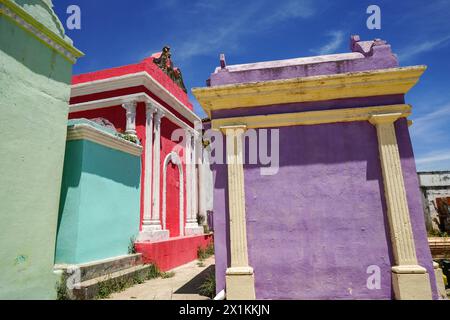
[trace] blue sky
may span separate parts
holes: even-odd
[[[74,74],[138,62],[153,52],[158,52],[166,44],[171,45],[173,61],[181,68],[188,91],[192,87],[204,86],[206,80],[219,62],[219,53],[226,53],[227,64],[233,64],[282,59],[322,54],[348,52],[350,34],[359,34],[363,40],[382,38],[391,44],[394,52],[398,54],[402,66],[423,64],[427,65],[428,69],[417,86],[407,95],[407,102],[413,106],[413,119],[416,123],[410,128],[418,170],[450,170],[450,22],[448,18],[450,10],[450,0],[371,1],[351,0],[246,0],[184,0],[137,0],[129,1],[107,0],[54,0],[55,10],[63,23],[67,20],[66,8],[73,3],[81,8],[82,18],[81,30],[67,30],[68,35],[74,40],[76,46],[87,54],[74,67]],[[368,30],[366,26],[366,9],[371,3],[381,7],[382,30]],[[203,112],[191,95],[197,113],[203,117]]]

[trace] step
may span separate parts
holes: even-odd
[[[124,281],[132,279],[134,277],[142,277],[143,280],[151,267],[150,265],[138,265],[109,274],[104,275],[91,279],[84,281],[79,284],[75,286],[71,293],[72,299],[81,300],[87,300],[92,299],[96,297],[99,291],[101,285],[107,286],[112,284],[116,281]]]
[[[80,269],[81,277],[80,282],[82,282],[109,274],[111,274],[121,270],[127,269],[135,266],[142,265],[142,253],[133,254],[120,256],[97,261],[95,261],[83,264],[73,265],[56,265],[54,269],[61,269],[67,276],[67,269],[70,267],[77,267]]]

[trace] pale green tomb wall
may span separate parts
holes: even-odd
[[[132,240],[139,232],[140,210],[140,157],[86,140],[67,141],[61,197],[60,213],[58,227],[56,254],[56,264],[79,264],[128,254],[128,248]]]
[[[53,271],[54,253],[60,190],[65,146],[67,116],[72,66],[63,56],[42,43],[35,37],[2,14],[0,20],[0,193],[0,299],[56,299],[56,289],[58,278]]]

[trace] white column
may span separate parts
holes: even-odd
[[[198,173],[197,169],[198,161],[198,144],[199,136],[197,132],[195,132],[193,136],[193,153],[192,157],[193,161],[192,166],[192,217],[196,219],[197,222],[198,210]]]
[[[196,190],[195,165],[195,149],[194,140],[195,134],[187,131],[186,136],[186,160],[187,190],[187,216],[186,231],[186,235],[196,235],[203,234],[203,227],[198,225],[197,218],[196,206],[196,202],[195,198],[197,194]]]
[[[143,225],[142,227],[143,231],[151,230],[153,226],[159,224],[159,220],[153,220],[152,213],[152,177],[153,171],[152,167],[153,161],[153,120],[154,114],[157,109],[151,102],[148,102],[146,106],[146,131],[145,154],[144,191],[144,206]]]
[[[246,127],[244,126],[223,127],[222,129],[226,135],[226,145],[228,176],[228,197],[230,236],[231,265],[226,272],[226,281],[227,299],[232,300],[254,300],[255,296],[254,275],[253,268],[249,266],[246,227],[245,194],[243,162],[243,137]]]
[[[157,109],[152,103],[147,103],[146,139],[146,147],[144,191],[144,214],[142,230],[137,241],[157,241],[164,240],[169,238],[169,232],[166,230],[162,230],[159,206],[160,194],[160,158],[161,120],[165,114],[162,111]]]
[[[126,111],[126,129],[125,133],[131,135],[135,137],[137,137],[136,132],[136,109],[137,103],[134,101],[130,102],[127,102],[121,105]]]
[[[187,224],[193,223],[192,222],[192,193],[191,174],[192,152],[192,133],[187,130],[185,130],[186,134],[185,139],[186,139],[185,154],[186,177],[186,205],[187,209],[186,214]]]
[[[402,114],[397,113],[393,114],[372,115],[369,121],[376,127],[379,147],[379,153],[383,177],[385,195],[391,240],[395,264],[392,268],[392,277],[394,292],[396,299],[408,300],[413,299],[431,299],[431,293],[430,282],[427,270],[418,264],[414,239],[401,164],[394,123]]]

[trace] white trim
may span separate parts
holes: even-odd
[[[178,166],[180,176],[179,199],[179,229],[180,233],[179,236],[184,236],[184,181],[182,165],[181,160],[178,154],[174,152],[167,155],[164,162],[163,171],[163,184],[162,207],[162,225],[164,230],[166,230],[166,212],[167,182],[167,168],[169,161]]]
[[[137,104],[135,101],[133,101],[122,104],[122,106],[126,111],[126,129],[125,133],[131,135],[135,137],[137,137],[136,132],[136,110]]]
[[[76,84],[71,86],[71,98],[100,92],[109,91],[131,87],[139,86],[143,85],[149,90],[156,95],[190,121],[194,122],[197,121],[201,121],[201,119],[177,98],[150,75],[145,71],[115,77]]]
[[[139,157],[142,153],[142,147],[136,144],[123,139],[95,128],[87,124],[77,124],[68,128],[67,133],[67,141],[80,140],[84,139],[113,149],[131,154]]]
[[[160,148],[161,144],[161,121],[164,116],[164,112],[158,109],[154,116],[154,129],[153,158],[154,164],[153,169],[153,200],[152,215],[152,219],[159,220],[160,210],[160,160],[161,152]]]
[[[284,67],[299,66],[303,65],[324,63],[331,62],[338,62],[348,60],[354,60],[366,58],[363,54],[358,52],[347,53],[326,55],[304,57],[298,58],[279,60],[259,62],[254,63],[231,65],[227,65],[225,69],[230,72],[234,72],[255,70],[271,68],[279,68]],[[215,68],[215,73],[219,73],[222,68],[220,67]]]
[[[110,107],[116,106],[120,106],[131,101],[150,103],[154,105],[165,113],[166,117],[176,124],[182,128],[187,130],[191,132],[196,131],[186,123],[145,93],[139,93],[137,94],[133,94],[98,100],[82,103],[70,105],[69,110],[70,113]],[[202,121],[196,116],[197,117],[196,121]]]
[[[145,160],[144,185],[144,211],[142,224],[142,228],[145,232],[149,228],[151,229],[155,227],[161,229],[160,224],[159,217],[156,216],[157,219],[153,219],[152,212],[152,181],[153,171],[152,167],[153,163],[153,119],[156,108],[149,102],[146,106],[146,125]]]

